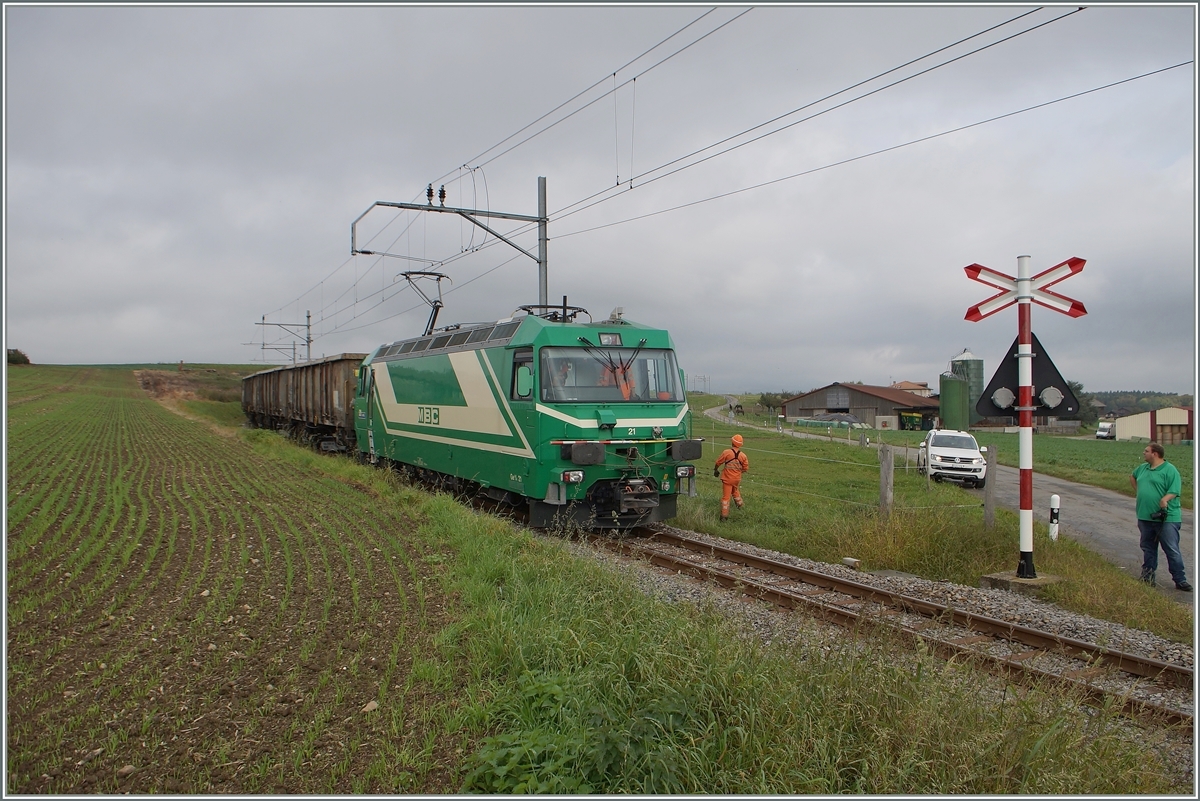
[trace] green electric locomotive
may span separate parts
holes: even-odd
[[[528,505],[531,526],[546,527],[571,523],[590,528],[624,528],[673,518],[680,489],[695,494],[695,460],[701,456],[701,440],[690,438],[691,421],[682,377],[668,332],[624,320],[617,312],[601,322],[575,322],[577,309],[565,307],[542,314],[529,313],[493,323],[459,326],[382,346],[365,358],[358,372],[353,411],[357,448],[370,462],[386,461],[458,489],[474,490],[507,503]]]

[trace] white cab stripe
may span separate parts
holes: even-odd
[[[618,418],[615,424],[618,427],[673,426],[681,423],[688,410],[686,403],[675,418]],[[579,428],[588,429],[598,429],[599,421],[595,419],[588,420],[576,418],[541,404],[535,404],[537,412]]]

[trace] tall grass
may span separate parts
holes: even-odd
[[[980,499],[951,484],[928,483],[912,469],[905,471],[903,450],[896,451],[893,512],[887,518],[879,513],[879,464],[876,450],[820,440],[803,439],[725,424],[698,416],[693,433],[709,440],[698,474],[698,498],[681,497],[676,525],[819,561],[837,563],[844,557],[860,558],[864,570],[896,569],[926,578],[977,586],[982,575],[1015,569],[1019,552],[1019,522],[1016,514],[997,509],[994,529],[985,529]],[[1051,541],[1043,523],[1035,523],[1034,546],[1039,571],[1065,578],[1047,596],[1067,609],[1143,629],[1189,644],[1193,641],[1194,618],[1191,608],[1177,604],[1141,584],[1107,561],[1067,538]],[[718,523],[720,482],[711,476],[710,465],[735,431],[743,434],[751,468],[740,487],[747,507],[732,511],[729,523]]]
[[[638,592],[620,575],[568,556],[563,546],[507,530],[507,525],[481,517],[464,521],[462,508],[439,499],[426,505],[428,536],[452,545],[458,557],[445,579],[463,603],[456,636],[444,639],[446,658],[469,666],[470,676],[457,717],[468,733],[484,735],[464,767],[463,790],[508,793],[1056,793],[1157,792],[1170,787],[1155,756],[1120,735],[1109,712],[1082,716],[1069,701],[1036,692],[1016,693],[997,683],[989,693],[968,668],[851,633],[832,650],[811,644],[766,647],[740,636],[715,610],[662,604]]]

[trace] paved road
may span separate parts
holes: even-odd
[[[1060,535],[1076,540],[1135,577],[1139,576],[1142,557],[1132,498],[1113,491],[1034,473],[1034,518],[1048,523],[1050,494],[1060,495]],[[1017,468],[999,465],[993,478],[996,504],[1014,512],[1019,509],[1019,472]],[[1193,510],[1184,508],[1180,542],[1189,582],[1195,585],[1199,577],[1196,572],[1196,548]],[[1163,594],[1183,604],[1194,605],[1193,594],[1176,590],[1168,572],[1165,557],[1159,549],[1158,588]],[[723,406],[705,411],[706,415],[728,422]],[[795,432],[794,436],[827,440],[827,438]],[[965,490],[982,499],[984,490]],[[857,437],[849,445],[857,447]],[[1037,555],[1035,550],[1034,563],[1036,569]]]
[[[1048,523],[1051,494],[1060,495],[1060,535],[1075,539],[1135,577],[1139,575],[1142,558],[1132,498],[1116,492],[1037,473],[1033,481],[1035,519]],[[999,465],[993,478],[996,504],[1014,511],[1019,510],[1019,472],[1017,468]],[[1184,508],[1180,544],[1190,584],[1197,581],[1193,510]],[[1179,602],[1191,604],[1193,594],[1175,590],[1160,548],[1157,580],[1160,591]],[[966,490],[982,499],[984,490]],[[1038,555],[1034,553],[1035,569]]]

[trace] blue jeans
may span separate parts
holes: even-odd
[[[1142,579],[1153,579],[1158,565],[1158,548],[1160,544],[1166,556],[1168,567],[1172,578],[1177,585],[1186,582],[1185,568],[1179,545],[1181,523],[1177,522],[1158,522],[1139,519],[1140,545],[1144,556],[1142,570]]]

